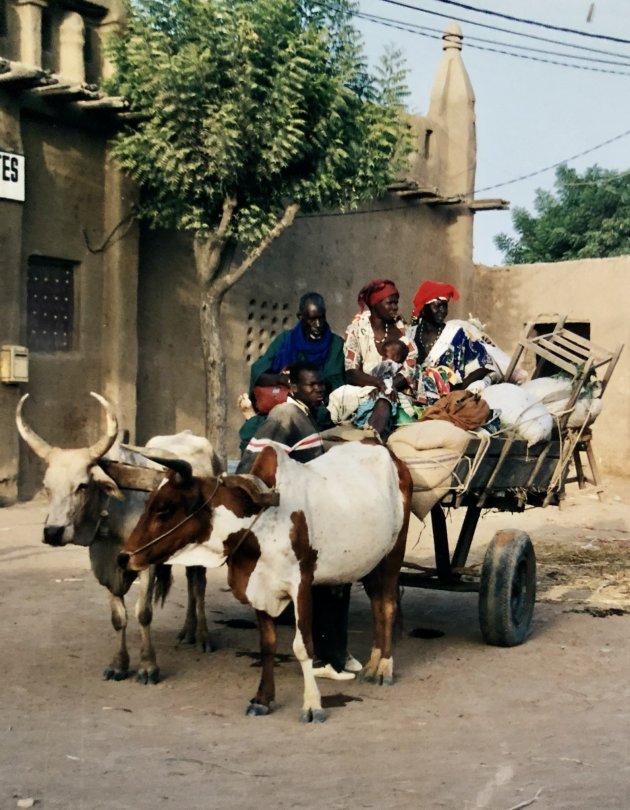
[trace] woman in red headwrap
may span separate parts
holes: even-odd
[[[461,388],[481,388],[492,379],[490,375],[494,372],[499,372],[499,367],[491,355],[489,343],[484,342],[481,330],[469,321],[457,320],[447,321],[449,300],[458,300],[459,294],[456,288],[450,284],[428,280],[420,285],[413,299],[412,335],[418,350],[418,363],[414,383],[417,400],[431,404],[451,390]]]
[[[362,405],[354,419],[355,424],[362,425],[366,422],[381,435],[385,435],[391,430],[393,417],[401,404],[408,406],[399,393],[412,384],[417,352],[416,346],[406,333],[406,324],[398,313],[399,294],[395,284],[388,279],[376,279],[364,286],[359,293],[358,300],[360,311],[346,330],[344,349],[345,366],[347,382],[352,386],[373,387],[373,397]],[[408,354],[393,380],[393,390],[389,391],[386,382],[370,373],[386,357],[384,344],[396,338],[407,346]]]

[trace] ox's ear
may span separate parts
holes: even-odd
[[[278,462],[275,447],[267,446],[258,454],[250,470],[251,475],[255,476],[265,483],[269,487],[273,489],[276,485],[276,477]]]
[[[278,506],[279,502],[279,493],[274,489],[268,487],[267,484],[258,477],[252,474],[238,474],[230,475],[223,473],[220,478],[227,487],[238,488],[246,492],[253,502],[262,506]]]
[[[97,483],[100,488],[104,490],[107,495],[118,500],[124,500],[125,497],[114,480],[99,466],[96,465],[91,468],[91,473],[93,480]]]

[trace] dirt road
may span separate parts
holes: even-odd
[[[513,810],[530,806],[540,810],[609,810],[630,808],[630,615],[630,580],[626,566],[630,544],[630,491],[626,482],[612,481],[602,505],[589,492],[576,493],[565,509],[533,510],[522,515],[485,516],[473,550],[481,548],[498,528],[523,528],[532,535],[539,560],[540,597],[529,642],[513,649],[490,648],[481,642],[475,596],[405,590],[404,631],[395,651],[397,682],[390,688],[357,683],[320,682],[330,719],[322,725],[300,725],[301,674],[291,652],[291,631],[282,627],[277,679],[278,707],[268,718],[246,718],[244,710],[257,685],[257,631],[247,628],[252,613],[225,592],[224,570],[211,573],[206,604],[218,650],[210,655],[175,646],[175,635],[183,621],[185,594],[181,569],[165,609],[156,611],[154,637],[164,680],[156,686],[101,680],[100,673],[115,649],[105,592],[91,576],[86,552],[80,548],[49,549],[40,543],[44,506],[41,500],[0,510],[2,679],[0,809],[32,806],[46,810],[161,810],[224,810],[235,808],[406,808],[462,810]],[[351,651],[364,660],[370,645],[369,605],[363,591],[355,585],[351,605]],[[426,559],[430,529],[417,538],[418,526],[408,545],[412,559]],[[132,660],[139,659],[134,619],[130,635]],[[452,513],[454,528],[462,515]]]

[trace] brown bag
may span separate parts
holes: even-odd
[[[461,391],[457,390],[449,393],[440,398],[437,402],[425,410],[422,416],[422,420],[433,419],[440,419],[448,421],[465,430],[474,430],[487,422],[491,415],[491,409],[485,401],[467,390]]]
[[[287,387],[278,385],[279,386],[255,386],[253,390],[256,410],[260,414],[268,414],[276,405],[284,403],[287,399],[290,391]]]

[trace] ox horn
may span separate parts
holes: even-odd
[[[26,424],[22,417],[22,412],[23,404],[29,396],[28,392],[22,396],[16,408],[16,426],[21,437],[36,455],[43,460],[47,461],[51,452],[54,448],[46,442],[33,430]]]
[[[172,470],[180,475],[187,484],[193,476],[192,465],[188,462],[182,459],[172,457],[168,451],[164,452],[160,449],[156,449],[156,455],[146,456],[150,460]]]
[[[279,495],[278,491],[267,486],[265,482],[257,476],[250,474],[229,474],[223,473],[220,477],[224,484],[229,487],[237,487],[245,491],[256,504],[264,506],[279,506]]]
[[[90,395],[96,399],[105,408],[107,419],[107,426],[106,433],[97,440],[88,450],[91,462],[95,462],[100,458],[106,454],[113,445],[116,439],[118,431],[118,421],[110,404],[107,399],[95,392],[90,392]]]

